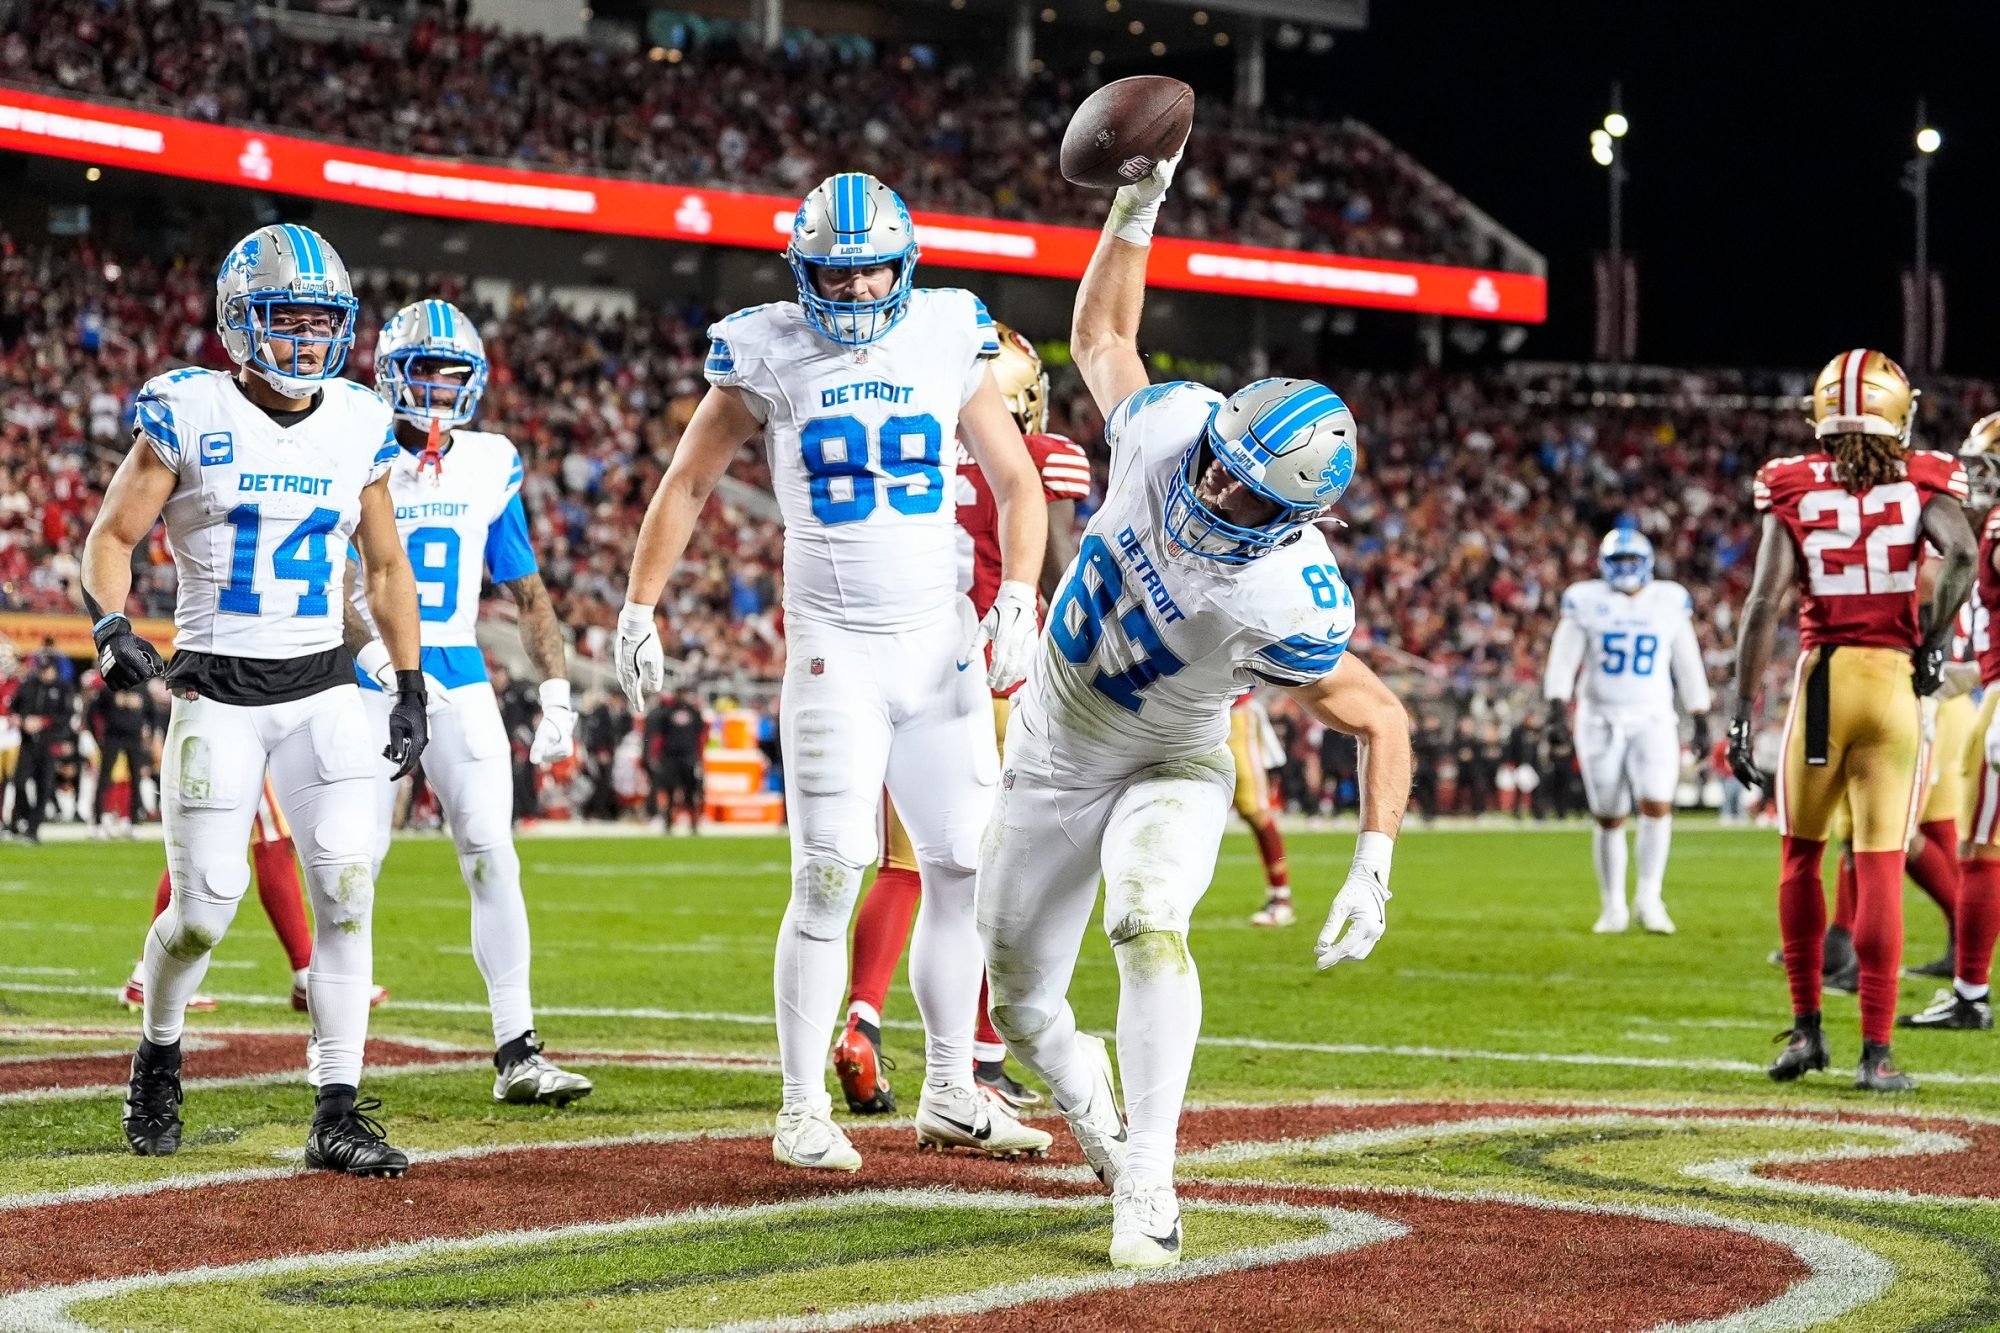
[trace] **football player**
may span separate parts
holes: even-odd
[[[1693,600],[1680,583],[1654,579],[1652,544],[1638,531],[1620,526],[1606,535],[1600,546],[1600,578],[1575,584],[1564,593],[1543,682],[1544,697],[1559,708],[1578,697],[1572,728],[1588,805],[1594,820],[1593,849],[1600,899],[1595,933],[1623,933],[1633,912],[1647,931],[1669,935],[1676,929],[1662,902],[1674,799],[1680,776],[1681,743],[1674,693],[1691,715],[1704,714],[1712,699],[1692,621]],[[1638,809],[1636,890],[1628,913],[1624,822],[1636,801]]]
[[[1264,683],[1284,687],[1312,717],[1358,737],[1362,794],[1356,859],[1315,946],[1320,968],[1367,956],[1384,929],[1392,846],[1412,783],[1409,726],[1404,708],[1365,664],[1345,653],[1355,618],[1351,596],[1317,526],[1350,482],[1357,459],[1355,420],[1337,394],[1309,380],[1261,379],[1228,396],[1189,382],[1150,385],[1137,345],[1152,230],[1177,158],[1119,192],[1076,297],[1071,344],[1079,371],[1105,418],[1111,481],[1048,615],[1047,633],[1009,721],[1005,772],[982,854],[978,904],[995,1020],[1012,1053],[1047,1083],[1092,1167],[1113,1192],[1112,1264],[1148,1268],[1178,1261],[1182,1227],[1172,1179],[1177,1126],[1201,1021],[1202,996],[1188,942],[1189,917],[1212,877],[1235,781],[1228,744],[1230,704]],[[1102,920],[1119,973],[1118,1060],[1130,1119],[1121,1122],[1103,1041],[1079,1033],[1066,994],[1102,876],[1107,888]]]
[[[1774,790],[1783,840],[1778,912],[1795,1017],[1783,1051],[1768,1069],[1772,1079],[1791,1080],[1830,1063],[1820,1012],[1825,904],[1820,865],[1835,812],[1844,795],[1852,812],[1862,1045],[1856,1088],[1891,1092],[1916,1086],[1892,1061],[1891,1042],[1902,939],[1901,886],[1923,770],[1921,700],[1938,689],[1957,613],[1975,574],[1975,544],[1962,507],[1968,489],[1964,468],[1950,455],[1909,448],[1917,394],[1899,365],[1880,352],[1858,347],[1835,357],[1818,375],[1809,405],[1819,450],[1765,463],[1754,481],[1754,507],[1764,515],[1756,566],[1738,629],[1735,714],[1729,729],[1729,762],[1740,781],[1769,790],[1752,750],[1757,689],[1772,652],[1779,604],[1791,583],[1800,583],[1800,653]],[[1932,596],[1920,606],[1917,581],[1926,537],[1941,555]]]
[[[850,1112],[861,1114],[890,1113],[896,1107],[880,1053],[880,1024],[889,984],[908,939],[921,888],[916,856],[892,802],[884,800],[883,860],[855,916],[847,1025],[834,1048],[832,1060]],[[1043,598],[1050,597],[1077,544],[1074,519],[1077,503],[1090,495],[1089,461],[1079,445],[1065,437],[1048,433],[1048,382],[1033,344],[1016,330],[995,321],[1000,353],[991,363],[995,381],[1023,437],[1040,478],[1047,514],[1047,540],[1038,586]],[[1000,533],[993,493],[973,459],[960,454],[956,510],[961,582],[981,616],[990,607],[1002,580]],[[1040,1103],[1041,1095],[1018,1082],[1005,1069],[1005,1047],[990,1021],[986,992],[982,989],[974,1046],[974,1079],[986,1093],[1017,1109]],[[1013,688],[991,694],[996,742],[1003,741]]]
[[[786,252],[799,299],[749,308],[711,326],[705,394],[651,503],[635,550],[616,646],[618,677],[638,712],[665,677],[655,607],[716,483],[742,444],[762,432],[785,522],[785,614],[788,657],[780,712],[792,854],[792,895],[777,938],[775,988],[784,1095],[772,1152],[781,1164],[856,1171],[861,1158],[831,1117],[824,1068],[846,981],[846,935],[863,874],[878,852],[877,815],[885,780],[914,846],[925,886],[914,930],[911,981],[926,1032],[926,1072],[915,1123],[920,1144],[1008,1155],[1040,1151],[1050,1140],[980,1093],[973,1078],[971,1045],[981,983],[971,897],[979,842],[999,772],[987,692],[1017,684],[1034,649],[1035,597],[1047,523],[1034,468],[987,363],[1001,350],[993,321],[970,291],[912,287],[918,251],[913,224],[899,195],[871,175],[844,172],[827,178],[801,202]],[[1003,578],[983,621],[956,587],[956,436],[962,438],[995,494]],[[991,669],[970,670],[991,641]]]
[[[524,470],[517,449],[505,435],[467,429],[477,412],[490,367],[472,319],[453,305],[433,298],[405,306],[386,323],[378,336],[374,364],[378,391],[393,410],[397,450],[388,479],[397,528],[417,583],[423,670],[428,680],[431,736],[422,770],[446,817],[470,895],[473,956],[487,986],[495,1047],[494,1101],[562,1106],[591,1092],[591,1080],[555,1066],[541,1054],[530,994],[531,948],[519,858],[512,839],[513,773],[511,746],[475,635],[483,572],[517,601],[522,644],[540,680],[541,719],[529,756],[537,764],[569,756],[575,720],[562,636],[529,541],[527,518],[518,495]],[[373,634],[365,605],[349,598],[347,631],[365,704],[380,731],[394,702],[389,651]],[[375,869],[388,854],[396,786],[390,770],[381,765]]]
[[[375,808],[370,727],[341,637],[341,557],[352,536],[367,563],[367,594],[388,643],[396,691],[385,754],[400,771],[415,766],[427,735],[415,588],[397,533],[385,474],[397,453],[388,408],[372,391],[337,377],[353,340],[357,303],[341,258],[310,228],[278,224],[256,230],[229,253],[217,278],[217,330],[237,372],[183,368],[152,378],[136,399],[137,440],[108,488],[86,545],[84,587],[106,685],[127,690],[164,670],[159,656],[122,614],[129,593],[131,552],[163,514],[178,573],[175,655],[165,674],[172,701],[161,788],[173,901],[148,931],[141,969],[145,1017],[124,1114],[124,1134],[139,1155],[170,1155],[180,1144],[182,1014],[249,883],[245,852],[268,776],[303,858],[317,928],[307,981],[313,1029],[308,1068],[318,1096],[305,1154],[306,1166],[363,1175],[401,1175],[408,1163],[356,1098],[373,984],[371,926]]]
[[[1940,991],[1926,1009],[1898,1020],[1903,1027],[1955,1030],[1987,1030],[1993,1026],[1989,981],[1996,936],[2000,934],[2000,687],[2000,642],[1996,642],[1994,619],[2000,612],[2000,412],[1975,422],[1958,454],[1967,476],[1969,508],[1982,518],[1974,594],[1970,607],[1970,647],[1986,694],[1957,754],[1946,752],[1940,761],[1961,771],[1965,837],[1953,918],[1953,985]],[[1942,714],[1938,733],[1945,739]]]
[[[1265,905],[1248,919],[1254,927],[1284,927],[1295,923],[1285,844],[1269,799],[1271,760],[1276,757],[1276,742],[1268,714],[1253,692],[1246,692],[1231,708],[1229,745],[1235,772],[1234,809],[1250,828],[1256,840],[1268,883]]]

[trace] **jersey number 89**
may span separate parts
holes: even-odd
[[[815,517],[826,526],[863,521],[874,512],[884,489],[891,507],[900,513],[915,515],[936,513],[944,502],[941,462],[942,434],[940,423],[930,414],[891,416],[876,431],[875,449],[881,474],[886,474],[886,487],[870,464],[870,440],[867,426],[855,417],[845,415],[812,419],[802,426],[800,439]],[[914,458],[909,451],[913,440],[921,451]]]

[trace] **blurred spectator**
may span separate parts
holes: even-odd
[[[10,704],[21,736],[13,783],[13,801],[10,831],[30,842],[39,842],[39,832],[50,806],[55,802],[59,765],[74,749],[75,688],[63,677],[64,663],[53,650],[46,650],[28,661],[24,677]]]
[[[672,830],[678,813],[685,810],[690,832],[699,832],[703,807],[702,755],[708,723],[698,702],[677,690],[661,697],[648,712],[644,724],[645,751],[649,781],[646,809],[647,818],[660,817],[663,829]]]

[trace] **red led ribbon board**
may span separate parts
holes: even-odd
[[[410,157],[270,132],[210,124],[116,106],[0,88],[0,148],[412,213],[774,250],[783,246],[797,201],[786,197]],[[1530,323],[1546,318],[1546,281],[1531,275],[1162,237],[1154,244],[1148,282],[1158,287]],[[1092,230],[918,211],[919,240],[927,261],[954,267],[1072,279],[1081,275],[1098,237]]]

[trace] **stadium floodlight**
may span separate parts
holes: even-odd
[[[1629,132],[1630,126],[1629,119],[1621,112],[1614,110],[1606,115],[1603,122],[1603,128],[1608,135],[1613,138],[1622,138]]]
[[[1932,127],[1926,126],[1918,130],[1915,142],[1919,151],[1925,154],[1932,154],[1937,152],[1941,146],[1942,139],[1939,131]]]
[[[1600,166],[1611,167],[1615,159],[1612,137],[1607,131],[1600,129],[1592,132],[1590,139],[1592,159]]]

